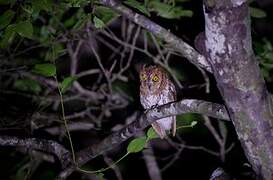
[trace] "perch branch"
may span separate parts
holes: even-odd
[[[201,100],[185,99],[180,101],[167,104],[151,109],[142,114],[139,118],[126,126],[120,130],[110,135],[103,140],[98,144],[94,146],[90,146],[76,154],[77,160],[77,164],[80,166],[84,164],[90,160],[102,154],[125,141],[148,126],[152,123],[159,119],[166,117],[182,114],[189,113],[197,113],[224,120],[230,120],[224,105],[209,102]],[[76,168],[75,166],[69,167],[59,174],[59,179],[64,179],[70,175]]]

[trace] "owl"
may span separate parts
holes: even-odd
[[[176,92],[174,84],[173,84],[168,75],[166,71],[160,67],[155,65],[150,66],[144,65],[141,69],[139,74],[140,80],[140,101],[144,109],[148,109],[154,106],[162,105],[176,100]],[[168,117],[160,119],[153,123],[152,122],[152,126],[157,134],[162,138],[166,137],[166,131],[168,131],[168,133],[171,129],[172,131],[173,136],[175,136],[176,130],[176,118],[177,117],[173,116],[172,117]]]

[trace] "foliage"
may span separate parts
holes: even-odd
[[[35,73],[39,74],[40,75],[48,77],[56,75],[56,69],[55,65],[51,64],[36,64],[33,69],[32,72]]]
[[[139,137],[141,138],[137,138],[135,139],[130,142],[127,148],[127,152],[130,153],[134,153],[142,151],[144,149],[146,142],[146,138],[144,137]]]
[[[19,79],[14,82],[14,88],[15,88],[22,91],[32,92],[36,94],[38,94],[42,89],[39,83],[36,81],[29,79]]]
[[[151,16],[151,12],[155,12],[157,16],[168,19],[179,19],[182,17],[192,17],[193,13],[191,10],[186,10],[181,7],[183,6],[177,5],[176,5],[175,1],[162,2],[158,0],[153,0],[145,1],[145,3],[141,3],[135,0],[128,0],[124,2],[126,4],[134,8],[135,8],[144,14],[148,16]]]
[[[67,77],[62,81],[61,86],[61,92],[63,93],[72,86],[73,82],[78,78],[76,77],[71,76]]]
[[[257,55],[260,65],[262,73],[266,81],[271,82],[273,82],[272,74],[273,64],[273,47],[271,42],[266,39],[261,40],[263,41],[255,41],[254,44],[254,48],[257,54]]]
[[[250,7],[250,13],[252,17],[257,18],[265,18],[266,16],[266,12],[258,8],[252,7]]]

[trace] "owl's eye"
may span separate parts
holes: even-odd
[[[159,79],[160,78],[156,75],[155,74],[152,78],[152,81],[157,82]]]
[[[140,78],[142,81],[146,81],[147,80],[147,76],[145,74],[141,74]]]

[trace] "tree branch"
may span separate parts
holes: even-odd
[[[205,69],[210,72],[212,72],[211,66],[210,65],[204,56],[199,53],[188,44],[178,37],[170,32],[170,31],[162,27],[150,20],[144,16],[137,13],[136,13],[122,4],[116,0],[100,0],[100,3],[111,8],[121,14],[128,19],[144,28],[148,31],[161,38],[175,49],[177,50],[186,58],[192,63]]]
[[[243,148],[246,156],[251,164],[253,169],[257,175],[257,179],[273,179],[273,130],[272,100],[268,92],[257,61],[255,58],[252,47],[249,6],[247,0],[217,1],[212,1],[206,0],[204,4],[205,30],[205,41],[207,56],[212,66],[217,85],[226,104],[237,134]]]
[[[63,146],[56,142],[51,140],[47,140],[34,138],[20,138],[12,136],[0,136],[0,146],[4,146],[21,147],[25,148],[28,150],[37,150],[53,154],[57,156],[60,161],[63,168],[66,167],[72,163],[71,155],[69,151],[63,147]]]
[[[201,100],[185,99],[180,101],[167,104],[151,109],[142,114],[139,118],[126,126],[120,130],[110,135],[103,140],[97,145],[88,147],[81,151],[76,154],[77,160],[77,164],[80,166],[84,164],[90,160],[102,154],[120,144],[136,134],[138,132],[142,130],[157,120],[162,118],[181,114],[190,113],[197,113],[224,120],[230,120],[224,105],[209,102]],[[71,166],[63,171],[59,176],[59,179],[64,179],[70,175],[76,168],[75,166]]]
[[[157,163],[156,160],[153,149],[149,142],[148,142],[146,150],[145,148],[142,153],[143,153],[143,158],[144,158],[147,170],[150,177],[150,180],[162,180],[161,173]]]

